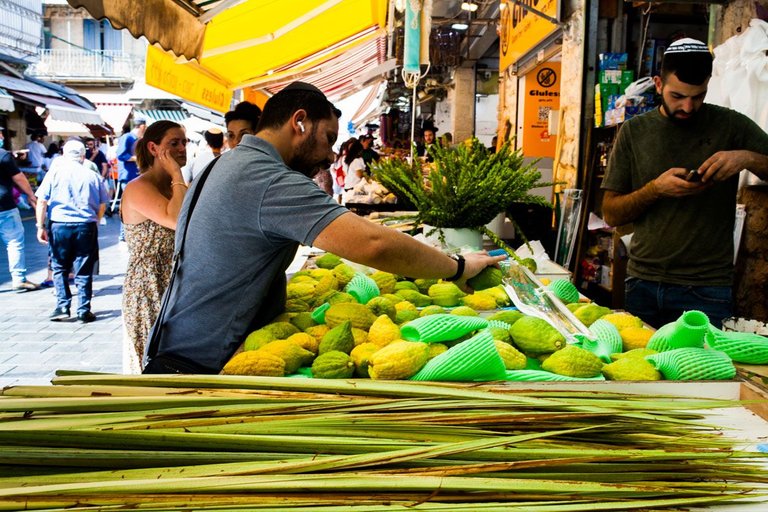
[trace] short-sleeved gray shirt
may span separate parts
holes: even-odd
[[[629,275],[653,281],[684,285],[727,286],[732,284],[733,264],[733,233],[738,176],[724,181],[697,195],[677,198],[661,198],[635,221],[628,268]],[[629,120],[621,126],[601,188],[624,194],[637,190],[672,167],[696,169],[717,151],[748,150],[763,154],[768,153],[768,135],[747,117],[733,110],[705,103],[701,108],[695,123],[689,126],[675,123],[660,113],[658,109]]]
[[[283,310],[285,301],[285,271],[293,259],[299,244],[311,245],[318,234],[334,220],[348,210],[336,203],[309,178],[287,167],[273,146],[258,137],[246,135],[236,148],[222,155],[210,173],[191,216],[181,262],[172,287],[167,290],[169,302],[162,327],[158,355],[181,357],[216,372],[220,370],[251,331],[266,324]],[[195,180],[186,194],[178,222],[176,245],[178,249],[192,198],[201,180]]]

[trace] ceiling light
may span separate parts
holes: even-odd
[[[455,30],[466,30],[468,29],[468,25],[465,23],[455,23],[451,25],[451,28]]]
[[[463,2],[461,5],[461,9],[465,11],[473,12],[477,11],[478,7],[477,3],[471,2]]]

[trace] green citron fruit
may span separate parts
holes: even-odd
[[[487,317],[487,320],[491,321],[495,320],[504,322],[512,326],[518,320],[524,316],[520,311],[514,310],[509,311],[500,311],[493,314]]]
[[[465,294],[458,286],[453,283],[438,283],[429,287],[428,296],[432,299],[432,303],[444,307],[453,307],[459,305],[461,299]]]
[[[492,296],[483,292],[478,292],[471,295],[468,295],[462,298],[463,305],[471,308],[475,310],[483,311],[494,310],[497,306],[496,299]]]
[[[377,285],[379,289],[381,294],[394,292],[397,281],[395,275],[387,272],[377,271],[369,276]]]
[[[489,266],[485,268],[477,275],[467,280],[467,284],[476,291],[483,290],[497,286],[502,283],[503,272],[498,268]]]
[[[337,266],[342,263],[340,257],[334,254],[330,253],[326,253],[316,259],[315,263],[319,268],[328,269],[333,269]]]
[[[554,352],[564,347],[566,342],[564,336],[561,334],[545,320],[531,316],[523,316],[511,326],[510,331],[514,344],[523,352],[527,355],[536,355]]]
[[[574,312],[574,316],[581,321],[584,325],[588,327],[598,319],[612,312],[609,308],[593,304],[585,304],[578,308]]]
[[[311,367],[313,377],[318,378],[335,379],[350,378],[354,375],[355,367],[351,358],[348,354],[338,351],[329,351],[318,356],[314,361]]]
[[[534,274],[537,270],[537,265],[536,261],[532,258],[526,258],[522,259],[521,264],[527,268]]]
[[[366,307],[377,317],[382,315],[386,315],[394,321],[397,313],[394,302],[387,297],[379,296],[371,299],[366,303]]]
[[[663,375],[649,362],[643,357],[636,357],[624,357],[604,366],[602,370],[603,375],[609,380],[651,381],[661,380]]]
[[[332,328],[323,336],[318,349],[318,353],[321,354],[332,351],[337,351],[349,354],[355,345],[354,336],[352,330],[352,322],[346,321]]]
[[[541,365],[542,369],[556,374],[579,378],[590,378],[598,376],[603,368],[604,364],[599,357],[589,351],[573,345],[568,345],[549,356]]]
[[[496,348],[504,363],[507,370],[521,370],[526,368],[527,364],[527,357],[522,353],[513,347],[511,344],[495,339],[494,342]]]
[[[396,290],[395,294],[401,297],[405,300],[413,304],[418,307],[424,307],[428,306],[432,304],[432,300],[428,295],[424,295],[417,291],[406,289]]]
[[[405,280],[407,281],[399,281],[395,284],[394,291],[405,289],[408,289],[416,291],[421,293],[419,289],[414,282]]]
[[[480,316],[478,312],[472,308],[468,306],[460,306],[451,310],[449,314],[460,316]]]
[[[444,308],[440,306],[436,305],[431,305],[422,309],[419,315],[421,317],[437,314],[443,314],[446,312]]]

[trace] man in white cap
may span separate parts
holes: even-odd
[[[69,272],[74,271],[78,295],[77,319],[85,324],[97,319],[91,311],[92,284],[94,265],[98,256],[98,242],[97,225],[104,213],[109,197],[103,181],[99,175],[83,165],[85,147],[81,141],[71,140],[64,145],[62,158],[46,175],[36,193],[37,199],[36,215],[37,237],[41,243],[50,244],[50,251],[57,305],[49,317],[52,322],[69,318],[72,296],[68,281]]]
[[[660,76],[653,77],[662,102],[659,108],[629,120],[620,129],[602,186],[604,190],[603,215],[608,224],[615,226],[633,223],[634,231],[630,249],[624,308],[657,328],[674,320],[687,310],[700,310],[708,315],[713,325],[720,326],[723,319],[732,315],[733,233],[739,173],[745,168],[764,179],[768,179],[768,134],[746,116],[729,109],[704,103],[712,67],[712,56],[705,43],[687,38],[672,43],[664,54]]]

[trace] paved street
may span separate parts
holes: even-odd
[[[127,249],[124,244],[118,244],[119,219],[115,216],[107,219],[107,225],[99,227],[100,273],[94,278],[92,308],[98,321],[88,324],[81,324],[74,317],[68,321],[50,322],[47,317],[56,305],[52,288],[18,294],[10,291],[11,283],[5,246],[0,246],[0,386],[16,384],[48,384],[57,369],[65,369],[120,373],[122,369],[122,324],[121,307],[122,287],[127,261]],[[26,235],[26,260],[29,280],[39,283],[46,279],[47,247],[36,241],[33,210],[22,210]],[[73,298],[72,311],[74,315],[77,299]],[[72,286],[73,293],[76,297],[76,288]]]

